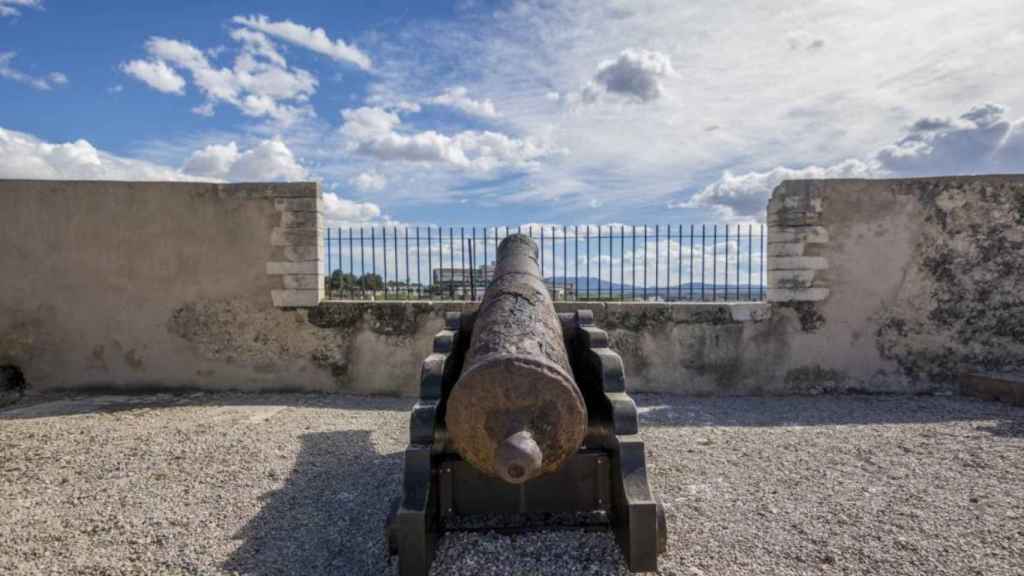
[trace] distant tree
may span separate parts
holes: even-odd
[[[368,273],[360,277],[357,282],[359,286],[368,290],[379,290],[383,289],[384,283],[380,275],[372,273]]]
[[[357,279],[353,274],[343,273],[340,269],[336,269],[332,273],[329,279],[328,288],[335,291],[347,291],[353,289],[356,285]]]

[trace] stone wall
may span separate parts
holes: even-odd
[[[812,376],[823,382],[824,389],[910,392],[953,389],[958,375],[966,371],[1019,370],[1024,368],[1024,176],[987,176],[888,180],[842,180],[786,182],[776,189],[768,206],[769,244],[768,284],[774,319],[789,349],[779,377],[793,381]]]
[[[467,309],[468,303],[400,302],[321,302],[322,217],[316,184],[199,184],[2,181],[0,193],[0,367],[18,367],[31,391],[98,388],[131,389],[293,390],[415,394],[420,364],[447,312]],[[831,391],[910,392],[949,390],[962,370],[1024,370],[1024,177],[974,177],[903,180],[788,181],[775,190],[768,209],[768,303],[557,303],[560,312],[589,307],[623,358],[631,390],[702,394],[818,393]]]
[[[209,327],[210,319],[196,319],[194,311],[218,306],[266,318],[262,330],[288,322],[293,313],[273,306],[316,305],[323,291],[319,280],[321,205],[317,184],[214,184],[39,181],[0,181],[0,366],[18,366],[33,390],[97,386],[119,388],[282,388],[333,389],[333,381],[304,359],[285,366],[235,361],[237,353],[225,347],[214,360],[201,355],[185,337],[197,321]]]

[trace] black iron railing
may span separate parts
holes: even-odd
[[[328,299],[385,299],[480,300],[493,275],[493,263],[497,245],[507,234],[519,232],[530,235],[540,246],[540,267],[555,301],[759,301],[765,298],[765,226],[757,225],[704,224],[640,226],[622,225],[502,227],[373,226],[326,229],[325,238],[325,280]]]

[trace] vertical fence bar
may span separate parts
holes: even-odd
[[[660,225],[656,225],[655,246],[655,300],[659,299],[658,298],[660,287]]]
[[[636,226],[632,224],[632,237],[631,266],[632,281],[631,284],[631,300],[636,300],[636,254],[637,256],[636,247]]]
[[[678,242],[677,240],[678,251],[677,268],[678,266],[677,279],[677,300],[682,301],[683,271],[683,254],[682,250],[683,244],[683,227],[680,223],[678,226]]]
[[[725,277],[725,300],[728,301],[729,291],[729,248],[730,226],[726,223],[725,238],[725,263],[724,267]]]
[[[579,270],[579,242],[578,225],[574,225],[574,276],[575,296],[575,300],[579,301],[580,297]]]
[[[387,283],[388,275],[388,262],[386,226],[382,226],[382,234],[381,234],[383,246],[383,281],[384,299],[388,300],[388,287]]]
[[[705,261],[706,249],[706,225],[702,223],[701,248],[701,291],[701,302],[705,301],[705,277],[706,265]]]
[[[760,231],[759,235],[760,241],[760,265],[759,288],[759,300],[765,300],[765,295],[764,287],[765,285],[764,271],[765,255],[765,225],[760,225]]]
[[[371,226],[371,263],[372,275],[377,278],[376,261],[376,230],[374,226]],[[376,293],[376,289],[371,286],[371,295],[375,300]]]
[[[569,301],[568,282],[568,245],[567,226],[563,224],[562,229],[563,251],[563,292],[564,300]]]
[[[717,301],[717,238],[718,226],[716,223],[713,227],[712,252],[712,301]]]
[[[353,285],[349,289],[349,296],[351,299],[354,295],[354,285],[355,281],[354,266],[354,255],[353,228],[349,227],[348,229],[349,251],[350,258],[349,275]]]
[[[586,271],[587,293],[587,299],[590,300],[590,285],[591,281],[590,266],[591,256],[590,233],[590,226],[588,223],[586,226]]]
[[[435,286],[433,274],[432,257],[432,226],[427,226],[427,243],[428,277],[429,287],[428,294],[432,294],[434,292]]]
[[[625,229],[624,225],[620,225],[620,301],[624,301],[625,284],[624,283],[625,279],[624,275],[625,253]]]
[[[393,234],[394,262],[394,286],[393,295],[397,298],[400,294],[399,257],[398,234],[398,230],[397,226],[393,226]]]
[[[752,239],[752,225],[748,223],[748,300],[752,300],[752,266],[753,262]]]
[[[422,283],[421,274],[422,270],[420,242],[420,226],[416,225],[416,232],[415,247],[416,251],[416,272],[417,270],[416,279],[417,283],[416,290],[416,296],[417,300],[422,299]]]
[[[741,234],[741,225],[737,224],[736,238],[737,243],[736,276],[736,299],[738,302],[741,298],[741,262],[742,245]]]
[[[689,266],[689,272],[688,276],[689,286],[689,300],[694,301],[694,286],[696,277],[694,270],[694,250],[695,228],[693,224],[690,225],[690,243]]]
[[[643,301],[647,300],[648,275],[647,271],[648,249],[648,226],[644,224],[643,229],[644,233],[643,238],[644,245],[643,266]]]
[[[454,252],[453,248],[454,244],[454,231],[452,227],[449,227],[449,275],[450,273],[449,282],[449,300],[455,300],[454,287]]]
[[[331,232],[330,228],[327,228],[326,233],[327,259],[327,275],[328,298],[330,298],[331,278],[332,274],[331,267],[332,262],[331,251]]]
[[[361,294],[362,298],[366,299],[366,282],[365,259],[365,244],[364,240],[365,234],[364,235],[365,229],[361,225],[360,230],[360,262]]]

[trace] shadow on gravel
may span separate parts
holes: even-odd
[[[304,435],[295,467],[283,487],[264,496],[266,501],[261,511],[234,537],[244,541],[223,566],[226,571],[252,575],[302,574],[315,575],[319,574],[374,575],[388,573],[391,569],[384,542],[384,526],[390,499],[397,494],[402,463],[400,452],[381,456],[369,442],[371,431],[341,431]]]
[[[656,394],[635,394],[634,398],[638,404],[642,426],[699,427],[703,426],[732,427],[817,426],[889,424],[912,424],[979,421],[979,428],[1001,435],[1019,435],[1024,425],[1024,409],[1005,404],[957,397],[841,395],[753,397],[687,397]]]
[[[212,393],[202,392],[180,393],[99,394],[91,393],[61,395],[57,394],[24,398],[20,402],[0,409],[0,421],[91,414],[106,414],[134,410],[204,406],[227,407],[277,406],[313,408],[359,409],[406,412],[410,410],[415,400],[410,398],[357,396],[353,395],[317,393]]]

